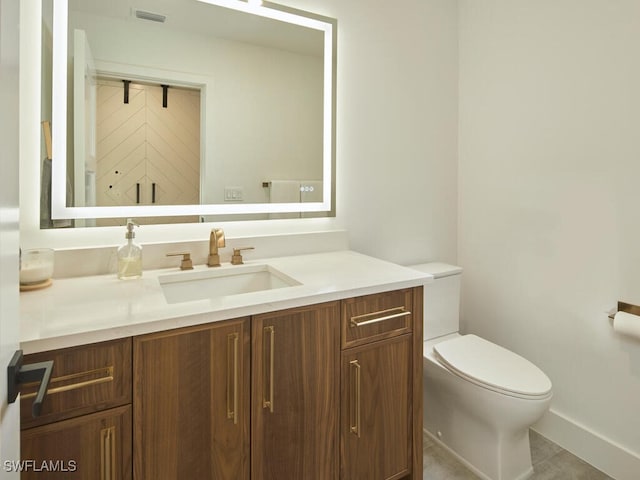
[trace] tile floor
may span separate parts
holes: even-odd
[[[530,430],[530,441],[534,473],[529,480],[614,480],[608,476],[542,436]],[[448,452],[432,441],[430,437],[425,435],[423,460],[424,464],[423,480],[479,480],[477,476],[470,471]]]

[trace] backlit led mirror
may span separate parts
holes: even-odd
[[[52,149],[51,217],[57,219],[94,219],[85,224],[109,225],[110,218],[155,218],[158,224],[178,216],[183,221],[202,221],[208,216],[253,214],[252,218],[274,218],[292,212],[327,215],[333,210],[335,149],[335,20],[269,3],[256,4],[233,0],[156,0],[152,2],[124,0],[53,0]]]

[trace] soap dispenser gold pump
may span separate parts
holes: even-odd
[[[132,241],[135,237],[134,226],[140,226],[131,219],[127,219],[127,229],[125,237],[127,239],[127,243],[117,249],[118,269],[117,275],[119,279],[136,279],[142,277],[142,247]]]

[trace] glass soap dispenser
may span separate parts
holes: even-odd
[[[127,243],[118,248],[117,252],[118,264],[118,270],[117,274],[119,279],[136,279],[142,277],[142,247],[132,241],[135,237],[134,226],[140,226],[131,219],[127,219],[127,229],[125,237],[127,239]]]

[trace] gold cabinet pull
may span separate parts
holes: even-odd
[[[263,352],[266,357],[266,349],[265,345],[268,332],[270,341],[269,348],[269,359],[263,363],[263,408],[268,408],[272,414],[274,410],[274,358],[275,336],[275,330],[274,326],[268,326],[263,328]],[[265,385],[268,379],[269,387],[269,395],[267,400]]]
[[[381,322],[390,320],[406,316],[411,315],[411,311],[407,311],[402,307],[396,307],[394,308],[385,310],[351,317],[350,322],[350,327],[358,327]]]
[[[112,426],[101,430],[100,434],[101,438],[101,457],[100,480],[115,480],[116,476],[116,444],[115,446],[116,438],[116,427]]]
[[[354,379],[354,387],[355,393],[352,411],[353,415],[353,420],[350,426],[350,432],[354,434],[360,439],[360,429],[361,407],[361,367],[357,359],[350,361],[350,368],[355,372]]]
[[[100,368],[83,372],[76,373],[63,376],[51,378],[49,389],[47,391],[47,395],[50,395],[78,389],[100,384],[114,381],[114,366],[107,366],[109,367]],[[97,378],[56,387],[55,384],[65,382],[74,379],[95,375],[101,375]],[[36,392],[21,394],[21,398],[24,399],[30,398],[36,396]],[[32,384],[24,384],[26,386]]]
[[[237,424],[238,420],[238,407],[238,346],[239,334],[235,332],[228,335],[227,340],[227,415],[228,419],[232,419],[234,424]]]

